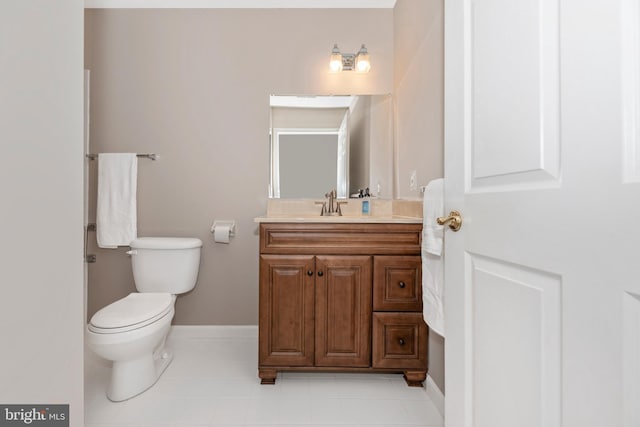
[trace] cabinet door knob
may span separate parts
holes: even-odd
[[[406,285],[405,282],[401,281],[399,283],[399,287],[401,288],[405,288]]]
[[[399,341],[398,341],[401,346],[404,346],[405,344],[405,343],[404,339],[400,338]]]
[[[312,270],[308,270],[307,274],[308,276],[312,276],[313,275],[313,271]]]
[[[323,275],[323,271],[318,271],[317,275],[320,277],[324,276]]]

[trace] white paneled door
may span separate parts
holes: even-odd
[[[464,220],[459,232],[446,229],[445,245],[446,375],[445,423],[447,427],[640,427],[640,9],[638,0],[445,0],[445,210],[459,210]]]

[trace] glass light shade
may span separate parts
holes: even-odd
[[[366,56],[362,57],[358,56],[356,63],[356,71],[360,73],[367,73],[370,71],[371,65],[369,59],[369,55],[367,54]]]
[[[356,57],[356,61],[355,68],[356,72],[361,73],[368,73],[371,68],[370,58],[367,50],[364,44],[362,46]]]
[[[342,71],[343,66],[342,61],[342,55],[337,45],[338,44],[335,44],[332,50],[332,52],[330,58],[330,71],[336,73]]]
[[[330,60],[330,71],[333,72],[338,72],[342,71],[342,55],[340,54],[332,54]]]

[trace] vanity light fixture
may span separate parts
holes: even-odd
[[[357,54],[349,53],[341,53],[337,44],[334,44],[330,58],[330,72],[337,73],[343,71],[352,71],[354,70],[359,73],[368,73],[371,67],[370,56],[364,44],[361,47]]]

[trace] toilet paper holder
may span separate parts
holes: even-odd
[[[221,227],[229,227],[230,233],[229,231],[229,236],[233,237],[234,235],[235,237],[236,226],[236,222],[233,220],[216,220],[213,224],[210,229],[211,233],[215,233],[215,231],[216,227],[220,226]]]

